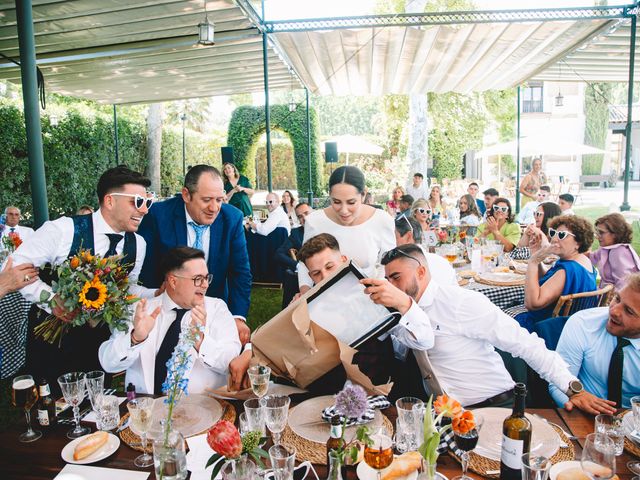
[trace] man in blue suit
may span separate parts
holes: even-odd
[[[206,165],[196,165],[187,172],[181,194],[154,205],[140,226],[139,232],[147,241],[147,250],[140,278],[143,284],[150,288],[162,286],[162,278],[157,270],[160,260],[167,251],[176,246],[190,246],[204,251],[209,272],[214,275],[206,295],[224,300],[235,319],[240,339],[244,346],[250,339],[250,331],[245,322],[249,307],[252,280],[241,211],[231,205],[224,203],[225,193],[221,176],[216,168]]]

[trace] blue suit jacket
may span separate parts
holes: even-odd
[[[206,294],[224,300],[233,315],[246,317],[248,312],[252,279],[243,224],[243,216],[240,210],[228,204],[222,204],[220,211],[210,228],[210,240],[208,256],[208,271],[213,274],[213,280]],[[162,282],[158,269],[162,256],[170,249],[177,246],[187,246],[187,230],[184,200],[178,195],[170,199],[154,204],[141,223],[138,233],[143,236],[147,243],[145,260],[139,277],[143,285],[150,288],[158,288]]]

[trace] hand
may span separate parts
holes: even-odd
[[[245,321],[240,318],[235,317],[234,319],[236,324],[240,341],[243,346],[249,342],[251,334],[250,328],[247,325]]]
[[[298,300],[303,294],[299,292],[295,294],[289,304],[290,305]]]
[[[616,412],[615,402],[600,398],[584,390],[582,392],[574,395],[566,402],[564,406],[567,411],[571,411],[575,407],[587,413],[595,415],[603,413],[606,414],[615,414]]]
[[[155,326],[156,320],[162,308],[159,306],[152,312],[149,314],[146,309],[147,299],[142,298],[137,304],[133,321],[132,339],[139,343],[143,341],[148,337],[149,333],[153,328]]]
[[[201,327],[203,330],[206,325],[207,316],[206,311],[204,305],[196,305],[191,311],[191,326],[196,327]],[[197,339],[194,345],[195,350],[199,352],[200,347],[202,343],[204,336],[204,332],[200,330]]]
[[[5,294],[13,292],[33,283],[38,279],[38,270],[31,264],[22,264],[12,268],[13,260],[10,256],[7,261],[4,269],[0,274],[0,298]]]
[[[487,217],[486,223],[487,225],[486,231],[490,231],[489,232],[494,234],[499,232],[499,230],[498,223],[494,217]]]
[[[67,310],[64,306],[62,301],[59,295],[53,296],[52,302],[53,306],[52,310],[52,314],[57,318],[64,322],[69,323],[78,315],[78,311],[74,310]]]
[[[532,255],[531,256],[528,262],[530,264],[539,264],[543,262],[550,254],[554,253],[555,249],[552,244],[541,248],[536,248],[532,249]],[[535,253],[533,250],[536,250]]]
[[[230,387],[228,388],[232,391],[237,391],[246,388],[250,388],[250,382],[247,374],[246,373],[249,367],[252,356],[252,350],[245,350],[243,353],[233,359],[229,364]]]
[[[412,304],[411,297],[393,285],[388,281],[384,279],[379,279],[368,278],[360,280],[360,283],[366,286],[364,293],[370,296],[371,300],[375,303],[398,310],[403,315],[408,311]]]

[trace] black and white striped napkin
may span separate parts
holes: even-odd
[[[391,406],[391,405],[385,395],[377,395],[375,396],[368,396],[367,399],[368,406],[363,415],[357,418],[348,418],[346,425],[349,426],[366,424],[374,419],[375,409],[385,409]],[[332,418],[337,414],[335,407],[334,405],[324,409],[322,413],[322,419],[330,424]],[[344,420],[344,417],[340,415],[341,424]]]

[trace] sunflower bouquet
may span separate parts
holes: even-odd
[[[51,308],[62,307],[71,313],[64,320],[52,315],[34,329],[36,336],[52,344],[57,341],[59,345],[62,338],[69,329],[89,323],[93,328],[105,322],[112,330],[127,331],[130,321],[129,306],[140,299],[134,295],[129,294],[129,283],[127,265],[120,264],[121,255],[103,258],[97,255],[93,255],[87,250],[82,250],[52,269],[57,272],[58,280],[52,282],[52,293],[42,291],[40,303]]]

